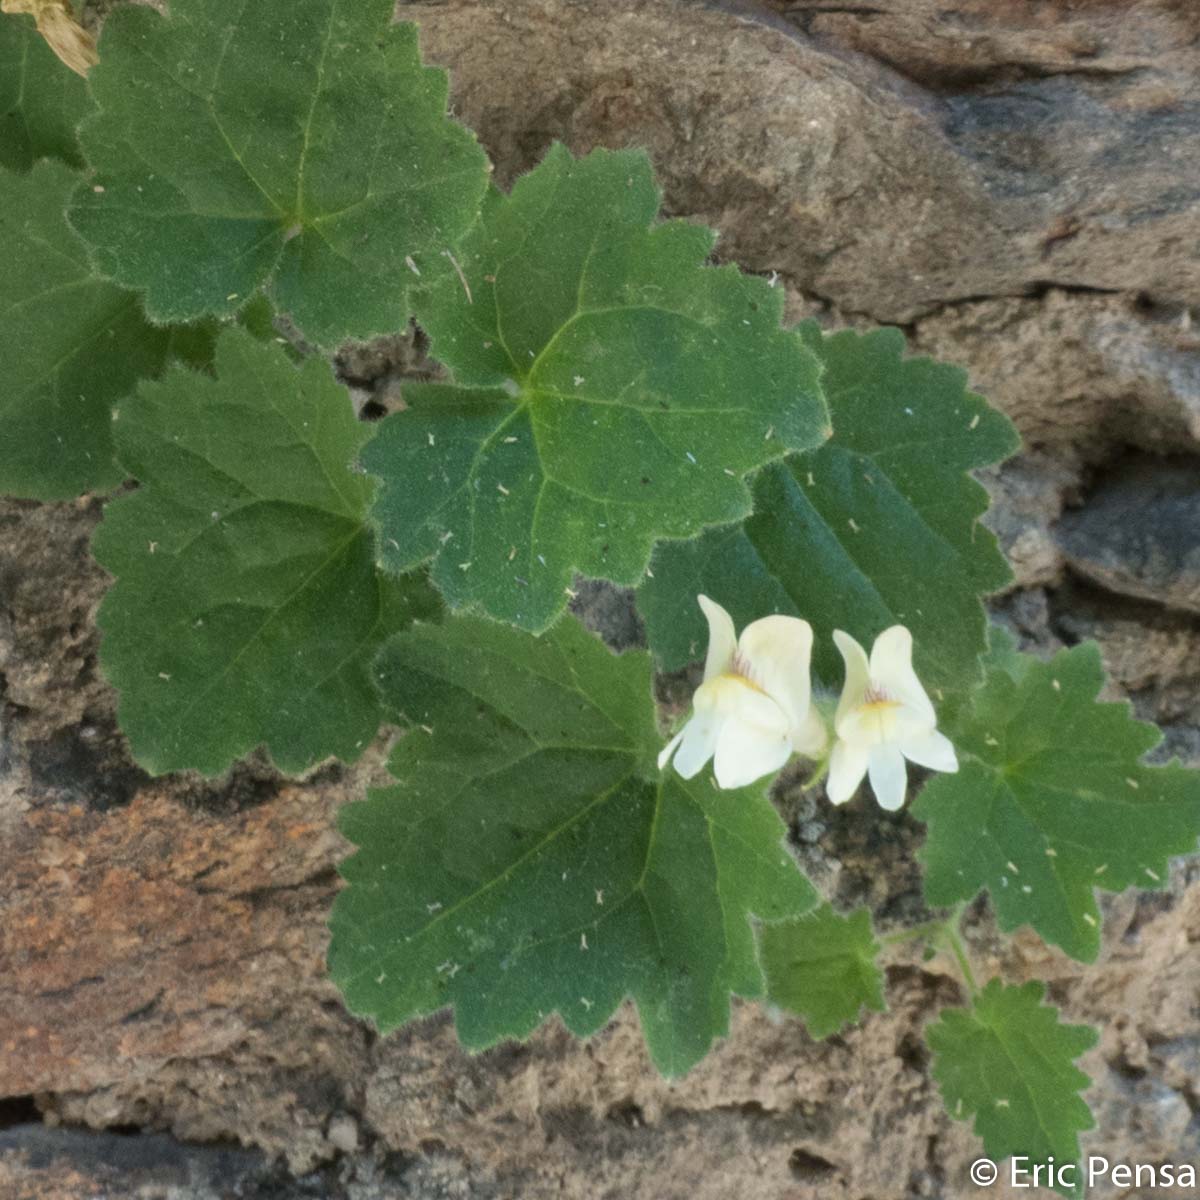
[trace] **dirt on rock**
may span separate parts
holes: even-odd
[[[666,1082],[652,1070],[630,1009],[585,1044],[551,1022],[525,1043],[468,1056],[442,1013],[383,1039],[346,1012],[324,972],[326,922],[345,846],[333,817],[381,771],[386,734],[354,768],[332,765],[292,782],[255,757],[215,782],[184,775],[151,779],[134,764],[117,727],[115,695],[99,671],[95,611],[108,582],[87,549],[105,498],[70,504],[0,503],[0,1198],[478,1198],[881,1200],[968,1195],[978,1139],[944,1112],[921,1038],[922,1023],[961,995],[953,965],[900,945],[887,952],[888,1010],[822,1043],[756,1005],[737,1005],[730,1038],[686,1078]],[[505,187],[551,144],[648,148],[671,212],[718,228],[718,256],[779,279],[792,313],[834,325],[900,323],[914,351],[958,363],[1023,432],[1024,452],[984,477],[995,504],[988,518],[1013,561],[1016,578],[993,612],[1037,653],[1096,638],[1119,696],[1166,729],[1165,751],[1200,764],[1200,310],[1200,9],[1185,0],[841,0],[401,0],[397,16],[417,22],[426,58],[451,68],[454,112],[478,131]],[[1097,1123],[1083,1147],[1114,1162],[1200,1161],[1200,866],[1179,862],[1163,892],[1106,897],[1104,949],[1096,965],[1075,964],[1031,936],[999,939],[984,901],[969,915],[970,946],[982,972],[1045,980],[1067,1019],[1097,1023],[1102,1041],[1083,1061]],[[778,795],[804,868],[837,904],[867,903],[885,932],[920,918],[919,823],[860,799],[838,811],[786,780]],[[418,332],[342,351],[337,365],[365,419],[395,409],[405,379],[431,374]],[[626,593],[589,585],[577,606],[616,645],[642,637]]]

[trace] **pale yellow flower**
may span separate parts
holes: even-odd
[[[811,705],[810,664],[813,636],[810,624],[797,618],[777,615],[765,617],[747,626],[738,640],[731,617],[723,607],[703,595],[697,598],[709,624],[709,641],[703,682],[693,697],[694,716],[663,750],[658,761],[661,770],[674,755],[675,770],[685,778],[692,778],[712,758],[718,787],[740,788],[782,767],[794,752],[811,757],[821,753],[827,741],[826,727]]]
[[[884,631],[876,639],[869,659],[859,642],[839,629],[833,636],[846,665],[845,682],[835,718],[836,741],[831,756],[826,791],[831,802],[839,805],[851,799],[866,774],[880,806],[895,811],[904,804],[907,782],[905,759],[936,771],[955,772],[959,768],[952,743],[936,729],[937,719],[933,706],[912,667],[912,636],[904,626],[896,625]]]

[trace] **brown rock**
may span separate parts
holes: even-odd
[[[954,306],[918,322],[913,342],[920,352],[969,364],[972,385],[1010,416],[1029,445],[1044,447],[1065,463],[1102,459],[1115,444],[1159,451],[1179,448],[1200,449],[1200,331],[1192,327],[1189,309],[1149,309],[1123,297],[1078,295],[1052,289],[1038,300],[996,299]]]
[[[4,850],[5,914],[0,943],[9,1001],[0,1012],[0,1078],[5,1095],[56,1093],[47,1106],[62,1118],[98,1127],[135,1123],[167,1128],[192,1140],[240,1139],[282,1154],[301,1169],[332,1153],[324,1131],[330,1108],[351,1103],[366,1069],[366,1034],[341,1008],[335,988],[323,978],[324,920],[333,890],[333,863],[342,846],[331,821],[339,790],[285,792],[278,800],[223,819],[187,810],[162,787],[144,789],[128,806],[106,814],[70,807],[31,811]]]
[[[583,152],[595,145],[647,147],[661,176],[669,209],[704,220],[722,232],[721,254],[755,270],[777,269],[841,309],[899,323],[968,297],[1024,294],[1043,285],[1146,292],[1160,300],[1187,301],[1200,293],[1200,162],[1183,150],[1200,132],[1194,93],[1198,60],[1196,14],[1169,2],[1140,4],[1135,21],[1125,5],[1057,20],[1041,5],[1004,5],[998,18],[982,0],[950,16],[935,3],[893,3],[823,15],[818,5],[763,4],[672,0],[457,0],[435,4],[415,0],[398,4],[399,15],[418,21],[427,57],[452,69],[456,112],[479,131],[504,183],[531,166],[554,137]],[[975,53],[986,71],[1002,60],[1022,67],[1022,79],[945,94],[915,86],[905,75],[918,45],[926,57],[922,79],[938,83],[937,62],[954,74],[964,61],[963,42],[990,42]],[[1049,74],[1066,60],[1071,70]]]

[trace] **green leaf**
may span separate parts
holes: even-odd
[[[848,330],[824,337],[811,321],[799,328],[826,368],[822,379],[835,432],[826,445],[763,471],[755,481],[753,515],[740,525],[713,530],[693,542],[661,544],[637,597],[652,651],[667,669],[677,669],[703,653],[707,630],[695,596],[703,591],[728,609],[739,627],[773,611],[805,617],[815,628],[814,671],[827,684],[841,677],[842,664],[829,635],[838,627],[869,647],[878,632],[900,622],[914,633],[916,670],[929,688],[949,691],[967,687],[979,677],[977,657],[985,648],[985,616],[979,597],[1004,585],[1011,575],[993,536],[977,522],[988,505],[986,491],[965,472],[1007,457],[1019,444],[1009,420],[966,389],[962,370],[922,358],[903,358],[904,335],[890,328],[862,335]]]
[[[714,234],[681,221],[654,223],[660,198],[644,153],[596,151],[580,161],[556,145],[539,167],[519,181],[509,197],[491,192],[481,220],[459,250],[463,279],[448,278],[421,298],[417,317],[432,334],[435,353],[455,371],[457,385],[407,388],[408,410],[385,421],[363,459],[384,483],[377,509],[387,566],[402,571],[434,556],[433,578],[454,608],[476,605],[492,616],[539,632],[563,609],[575,571],[632,585],[643,575],[655,538],[692,536],[708,524],[740,518],[750,510],[746,472],[788,451],[818,444],[828,432],[816,361],[795,333],[780,329],[783,293],[730,267],[705,267]]]
[[[876,962],[880,947],[874,938],[869,911],[863,907],[843,917],[827,904],[797,919],[762,926],[758,935],[768,1001],[802,1017],[813,1038],[824,1038],[858,1019],[862,1006],[878,1012],[884,1012],[883,975]]]
[[[391,25],[392,0],[295,0],[283,5],[239,0],[173,0],[165,17],[144,6],[119,7],[107,19],[90,85],[101,111],[80,129],[84,150],[98,174],[75,197],[70,218],[92,247],[99,268],[119,283],[145,291],[147,312],[158,322],[231,314],[262,287],[313,342],[324,346],[399,329],[408,317],[407,290],[417,271],[450,270],[442,254],[476,218],[487,175],[486,159],[470,133],[446,117],[446,73],[421,66],[412,24]]]
[[[1093,1127],[1092,1114],[1078,1093],[1089,1086],[1092,1080],[1074,1065],[1074,1060],[1097,1043],[1098,1033],[1089,1026],[1060,1024],[1056,1007],[1041,1004],[1044,988],[1040,982],[1010,987],[993,978],[976,998],[972,1009],[944,1009],[938,1021],[927,1027],[926,1037],[933,1054],[932,1073],[940,1087],[948,1111],[959,1120],[974,1116],[974,1127],[989,1157],[998,1160],[1011,1156],[1026,1156],[1031,1164],[1047,1164],[1052,1157],[1059,1166],[1080,1160],[1079,1132]],[[1082,1184],[1082,1173],[1077,1167],[1074,1178]]]
[[[116,427],[119,458],[141,488],[109,505],[94,542],[95,556],[117,579],[100,608],[103,668],[121,694],[119,720],[139,762],[154,773],[190,768],[214,774],[262,743],[282,769],[295,773],[332,754],[352,761],[377,730],[381,714],[368,667],[383,640],[414,617],[436,611],[435,601],[423,580],[377,575],[373,535],[364,520],[374,485],[350,466],[367,433],[324,359],[308,359],[298,369],[278,346],[261,344],[242,331],[226,331],[216,346],[216,379],[176,368],[120,405]]]
[[[62,210],[80,175],[60,162],[41,161],[24,177],[0,169],[0,240],[5,248],[7,284],[0,299],[0,360],[7,366],[0,388],[0,418],[5,430],[0,442],[0,491],[35,499],[59,499],[114,487],[124,476],[112,457],[112,406],[142,378],[156,375],[174,357],[202,363],[211,356],[211,329],[154,328],[145,322],[137,297],[97,278],[91,271],[84,248],[66,223]]]
[[[925,895],[933,907],[972,899],[982,887],[989,890],[1001,929],[1010,930],[1024,923],[1077,959],[1094,960],[1101,942],[1095,888],[1158,887],[1167,879],[1169,857],[1193,852],[1200,832],[1200,773],[1179,766],[1147,767],[1139,760],[1162,738],[1156,727],[1132,719],[1127,704],[1096,703],[1104,675],[1097,646],[1089,644],[1059,653],[1049,664],[1030,660],[1018,679],[1004,669],[991,669],[972,703],[948,731],[960,753],[959,773],[935,776],[917,799],[912,813],[930,827],[920,856],[925,866]]]
[[[761,787],[721,793],[710,782],[658,771],[650,660],[644,653],[614,656],[569,616],[540,638],[475,618],[461,616],[436,627],[418,626],[392,640],[378,662],[378,680],[387,706],[412,724],[389,763],[397,783],[341,810],[341,831],[361,849],[340,866],[350,886],[337,897],[331,920],[330,970],[351,1008],[387,1031],[414,1017],[453,1004],[460,1039],[473,1050],[527,1035],[557,1010],[572,1032],[585,1037],[601,1029],[627,994],[635,998],[652,1057],[667,1075],[687,1071],[728,1028],[730,992],[761,996],[763,984],[749,915],[778,920],[808,910],[816,897],[784,847],[784,827]]]
[[[1016,638],[1009,630],[999,625],[990,624],[987,633],[987,650],[981,659],[985,672],[995,669],[1007,673],[1016,683],[1020,683],[1027,668],[1038,660],[1020,652]]]
[[[26,173],[37,159],[50,156],[73,166],[83,166],[76,133],[79,122],[93,109],[85,80],[62,64],[36,29],[33,19],[16,14],[0,16],[0,167]]]

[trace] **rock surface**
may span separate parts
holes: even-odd
[[[113,695],[97,670],[94,612],[107,581],[86,553],[101,501],[59,505],[0,503],[0,1196],[27,1197],[454,1197],[853,1200],[964,1194],[977,1140],[943,1113],[918,1034],[923,1020],[959,994],[951,966],[894,951],[887,974],[890,1010],[823,1044],[747,1005],[737,1009],[733,1037],[686,1079],[667,1084],[650,1070],[630,1012],[585,1046],[550,1025],[525,1044],[467,1057],[443,1015],[382,1040],[345,1013],[321,966],[341,844],[331,818],[378,771],[383,741],[355,769],[325,768],[296,784],[253,759],[222,780],[148,779],[130,759],[116,726]],[[720,256],[782,277],[792,312],[832,324],[902,322],[915,350],[960,363],[1024,433],[1027,450],[986,478],[996,506],[988,519],[1013,558],[1017,578],[995,610],[1035,650],[1098,638],[1118,694],[1167,728],[1167,749],[1200,763],[1200,631],[1196,619],[1200,345],[1190,307],[1200,290],[1200,10],[1186,0],[839,0],[412,0],[397,11],[419,23],[426,56],[452,68],[455,111],[478,129],[505,186],[559,137],[573,147],[644,145],[657,163],[670,211],[717,226]],[[983,970],[1046,979],[1068,1018],[1101,1024],[1102,1044],[1085,1059],[1098,1126],[1084,1146],[1115,1161],[1200,1160],[1200,889],[1194,864],[1177,866],[1167,891],[1109,898],[1101,962],[1081,968],[1026,937],[998,941],[985,908],[972,917],[972,949]],[[868,902],[885,928],[919,912],[915,822],[858,803],[837,811],[782,794],[805,868],[838,903]],[[401,336],[344,352],[338,363],[366,416],[395,407],[402,378],[429,373],[417,337]],[[613,638],[640,636],[620,595],[592,588],[580,602]]]

